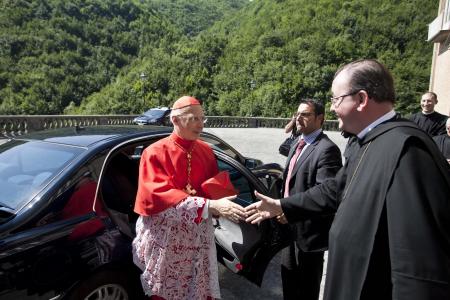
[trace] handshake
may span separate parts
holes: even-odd
[[[277,220],[281,223],[285,223],[287,222],[284,216],[279,199],[274,199],[259,193],[255,190],[255,196],[261,200],[257,202],[245,207],[233,202],[232,200],[236,199],[237,196],[226,197],[209,202],[209,211],[214,215],[218,215],[227,218],[236,223],[244,220],[252,224],[256,224],[262,221],[270,218],[277,217]]]

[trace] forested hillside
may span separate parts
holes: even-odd
[[[397,110],[404,114],[416,110],[419,95],[428,88],[433,44],[426,42],[427,26],[436,16],[438,0],[349,0],[273,0],[235,1],[142,0],[134,2],[117,0],[78,0],[69,2],[56,0],[12,1],[0,0],[2,4],[0,15],[0,113],[137,113],[153,105],[169,105],[182,94],[191,94],[204,101],[208,115],[289,116],[301,97],[315,97],[325,100],[330,96],[329,92],[333,74],[339,65],[358,58],[377,58],[387,65],[394,74],[398,95]],[[140,79],[142,72],[146,75],[145,80]]]
[[[234,22],[239,24],[236,32],[228,36],[228,43],[219,62],[219,68],[214,77],[214,91],[218,94],[214,107],[217,112],[227,114],[238,106],[241,114],[271,115],[275,112],[281,112],[287,117],[296,105],[297,100],[303,97],[317,97],[321,99],[328,99],[332,78],[339,65],[360,58],[376,58],[386,64],[394,74],[398,94],[397,110],[403,113],[418,109],[418,102],[421,92],[428,90],[433,43],[426,43],[428,24],[435,18],[438,2],[433,0],[390,1],[382,0],[358,0],[346,1],[324,0],[317,1],[299,0],[257,1],[239,14],[233,22],[223,24],[213,30],[218,33],[227,32],[227,28],[234,27]]]
[[[316,1],[302,0],[255,0],[231,17],[217,23],[191,41],[185,40],[175,46],[176,53],[167,53],[158,49],[130,68],[130,72],[120,76],[114,84],[91,96],[83,104],[79,111],[86,113],[111,113],[118,112],[111,107],[118,107],[124,100],[140,109],[144,100],[147,105],[169,105],[181,94],[195,95],[204,101],[208,115],[289,116],[301,97],[315,97],[325,100],[330,96],[330,87],[333,75],[339,65],[360,58],[376,58],[386,64],[394,74],[398,94],[397,110],[404,114],[418,109],[419,95],[428,88],[433,44],[426,42],[427,26],[436,16],[438,1],[430,0],[392,1],[388,0],[359,0],[347,1],[325,0]],[[144,83],[138,77],[141,72],[150,75]]]
[[[174,1],[168,0],[152,0],[145,3],[149,7],[150,7],[159,13],[164,17],[168,19],[179,28],[182,28],[183,33],[188,36],[195,36],[201,31],[206,29],[212,25],[217,21],[239,9],[249,2],[248,0],[178,0]]]
[[[154,0],[130,1],[126,0],[0,0],[0,114],[59,114],[78,106],[88,96],[113,82],[120,72],[127,73],[127,67],[135,60],[143,56],[155,59],[153,50],[157,49],[166,55],[171,55],[177,42],[185,36],[193,36],[219,19],[228,12],[239,9],[247,0],[219,0],[215,1],[201,0]],[[118,107],[113,107],[113,112],[125,112],[130,110],[129,105],[124,103]],[[128,102],[126,98],[120,101]]]

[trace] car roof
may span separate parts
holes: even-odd
[[[167,111],[172,109],[168,107],[153,107],[155,108],[151,108],[147,110],[147,112],[150,111]]]
[[[92,126],[82,127],[80,126],[38,131],[15,137],[18,140],[38,140],[48,142],[70,145],[84,147],[88,147],[94,144],[104,141],[117,139],[138,137],[150,134],[157,134],[170,133],[173,129],[172,127],[154,126],[122,125],[101,125],[99,126]]]

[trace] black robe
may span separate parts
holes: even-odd
[[[280,200],[283,210],[289,222],[294,222],[306,216],[336,212],[335,218],[329,233],[329,248],[327,274],[324,300],[379,299],[450,299],[450,179],[449,166],[430,137],[409,121],[395,118],[375,127],[361,141],[351,137],[345,153],[348,158],[336,177],[305,192]]]
[[[436,143],[439,149],[446,159],[450,159],[450,137],[447,133],[445,134],[433,137],[433,139]]]
[[[445,124],[448,117],[442,114],[435,112],[428,114],[424,114],[421,112],[411,115],[410,120],[417,124],[419,128],[420,128],[432,136],[435,136],[443,134],[446,132],[445,128]]]

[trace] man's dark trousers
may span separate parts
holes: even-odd
[[[283,288],[283,298],[286,300],[294,300],[315,300],[319,299],[320,287],[323,271],[324,255],[324,251],[312,252],[304,252],[296,245],[293,243],[286,248],[282,250],[282,256],[281,273]]]

